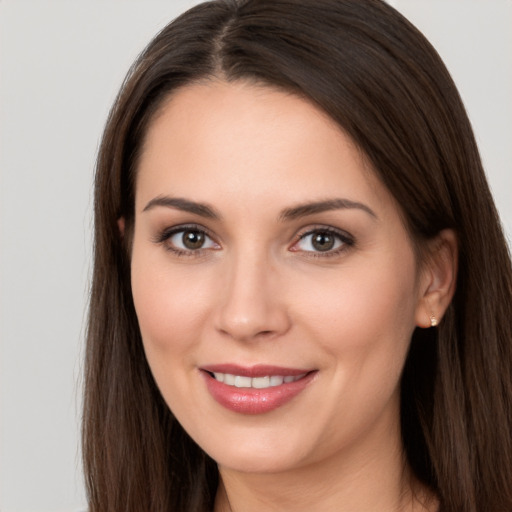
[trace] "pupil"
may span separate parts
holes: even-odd
[[[186,248],[191,249],[197,249],[201,248],[204,243],[204,234],[200,232],[194,231],[185,231],[182,238],[183,243]]]
[[[319,251],[327,251],[333,248],[335,241],[333,236],[327,233],[318,233],[313,237],[312,244],[315,249]]]

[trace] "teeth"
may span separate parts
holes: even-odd
[[[213,375],[216,380],[225,384],[239,388],[245,388],[266,389],[266,388],[279,386],[285,383],[289,383],[294,382],[302,378],[307,374],[296,375],[298,376],[282,376],[276,375],[250,378],[252,377],[229,374],[215,372]]]
[[[282,385],[284,381],[284,377],[282,376],[271,376],[270,379],[270,386],[273,387],[277,386]]]
[[[253,380],[249,377],[243,376],[236,376],[235,379],[235,387],[241,388],[244,387],[251,387],[251,380]]]
[[[267,376],[263,377],[253,378],[251,383],[253,388],[261,389],[268,388],[270,384],[270,377]]]
[[[236,376],[231,374],[224,374],[224,378],[223,382],[228,385],[235,386],[235,384]]]

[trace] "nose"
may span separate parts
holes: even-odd
[[[216,318],[216,329],[224,335],[239,341],[248,341],[260,339],[273,339],[287,332],[290,327],[290,320],[284,297],[283,283],[279,276],[279,272],[275,265],[271,265],[268,257],[258,257],[254,254],[246,257],[241,256],[231,261],[226,263],[227,268],[223,274],[221,282],[222,289],[219,294]]]

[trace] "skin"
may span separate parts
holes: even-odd
[[[245,83],[226,83],[220,80],[188,86],[174,93],[149,126],[139,166],[136,184],[136,212],[132,254],[132,282],[133,296],[147,358],[163,397],[186,431],[218,463],[221,479],[215,510],[365,511],[436,510],[436,499],[413,478],[402,455],[399,422],[399,379],[414,328],[430,326],[430,315],[434,313],[439,321],[453,293],[455,244],[452,232],[441,233],[429,264],[420,266],[394,200],[354,144],[330,118],[304,99],[268,87]],[[298,396],[276,410],[258,415],[240,414],[224,408],[212,398],[198,369],[204,365],[220,363],[267,364],[317,371],[313,380]],[[365,206],[338,208],[283,220],[283,212],[300,204],[342,198]],[[182,232],[162,241],[164,230],[190,224],[207,233],[203,247],[193,250],[183,247]],[[215,219],[171,205],[155,204],[154,200],[163,196],[204,203],[219,215]],[[308,232],[327,228],[341,231],[345,241],[335,236],[335,249],[325,252],[317,251]]]

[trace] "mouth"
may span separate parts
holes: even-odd
[[[307,372],[294,376],[289,375],[285,376],[281,375],[270,375],[259,377],[251,377],[227,373],[215,372],[210,374],[217,381],[233,387],[240,388],[267,389],[267,388],[280,386],[286,383],[291,383],[299,380],[307,375]]]
[[[302,392],[313,380],[317,372],[316,370],[294,369],[263,365],[248,367],[242,367],[235,365],[217,365],[200,368],[208,390],[213,398],[221,405],[234,412],[244,414],[262,414],[278,408],[290,401]]]

